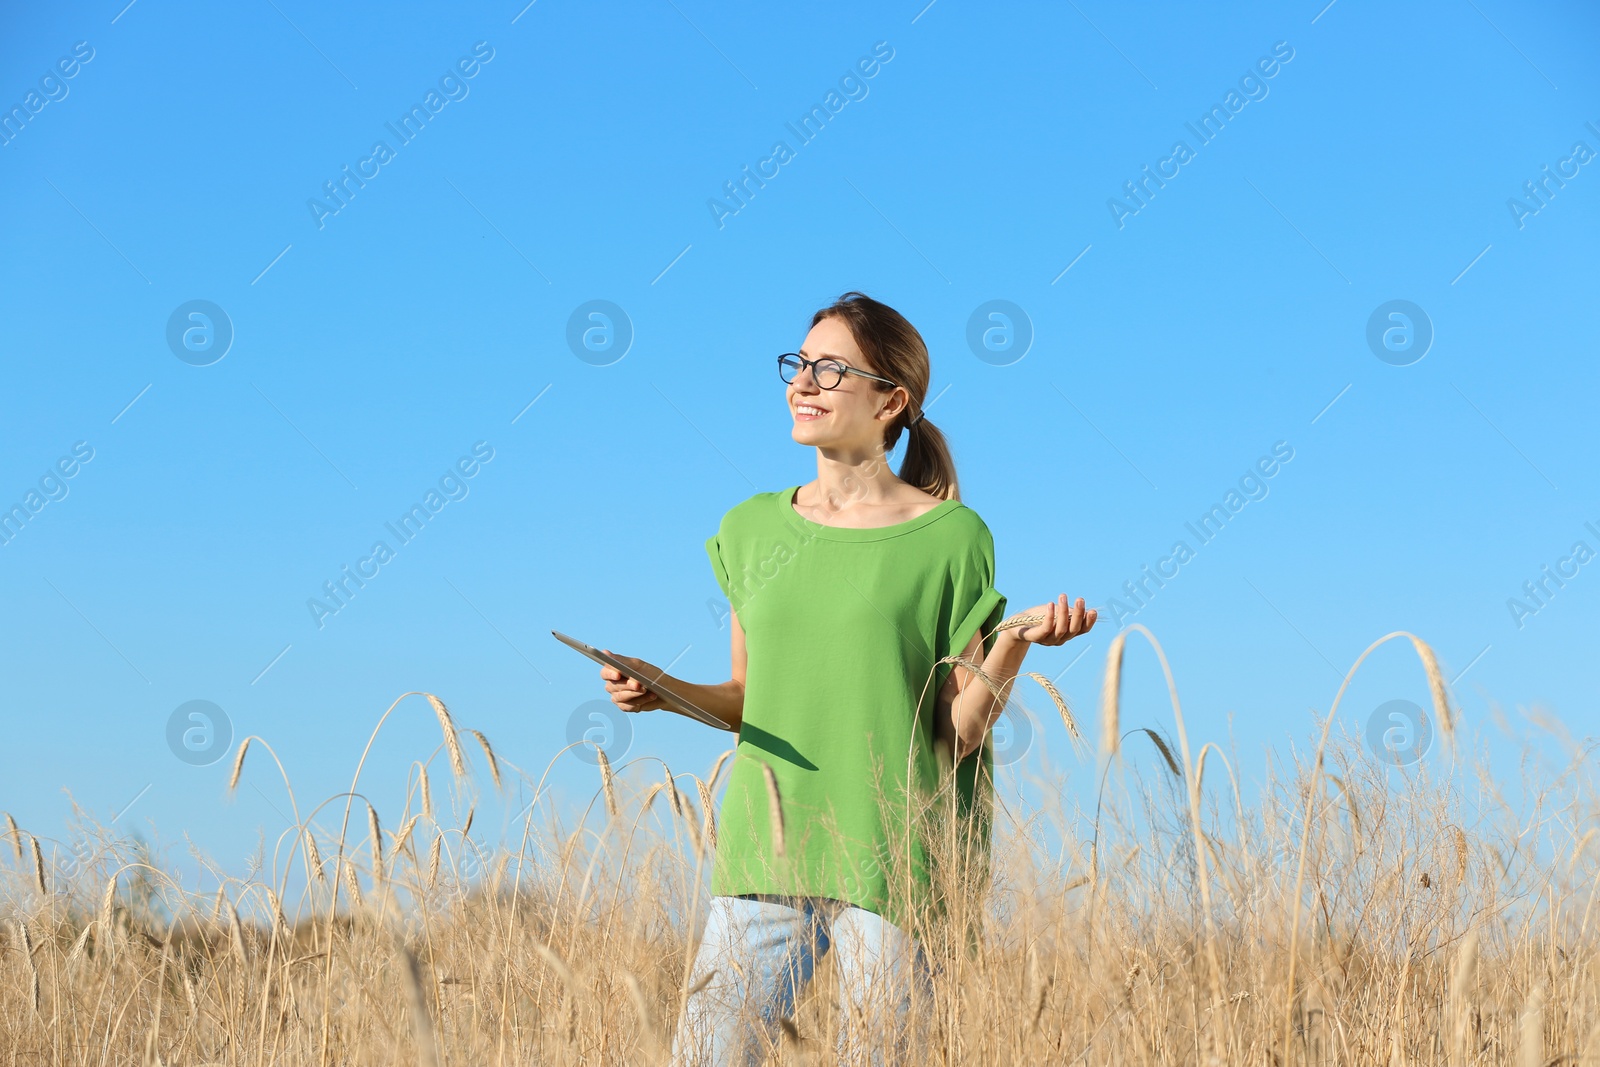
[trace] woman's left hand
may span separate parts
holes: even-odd
[[[1088,633],[1097,620],[1097,610],[1092,608],[1086,610],[1084,598],[1080,597],[1070,605],[1066,594],[1060,594],[1057,601],[1031,608],[1023,614],[1046,616],[1043,622],[1013,630],[1019,640],[1045,645],[1060,645],[1071,639]]]

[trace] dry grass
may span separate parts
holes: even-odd
[[[940,972],[919,1063],[1544,1065],[1600,1062],[1600,977],[1596,971],[1597,808],[1586,748],[1569,747],[1570,764],[1508,784],[1474,764],[1431,651],[1415,643],[1448,750],[1407,774],[1382,766],[1334,729],[1336,702],[1311,749],[1269,769],[1248,806],[1233,773],[1203,775],[1215,744],[1191,748],[1173,686],[1171,719],[1126,725],[1119,690],[1126,640],[1115,641],[1103,691],[1101,751],[1107,802],[1099,812],[1014,813],[997,803],[992,879],[974,883],[958,852],[971,842],[951,832],[924,840],[946,911],[919,928]],[[365,828],[337,824],[337,804],[287,830],[273,863],[246,880],[214,873],[210,887],[184,892],[139,843],[102,836],[94,858],[71,873],[57,863],[63,851],[7,819],[8,857],[0,868],[0,1064],[388,1064],[665,1063],[684,998],[717,827],[712,805],[727,753],[685,795],[651,757],[599,764],[592,807],[572,826],[539,799],[500,843],[470,836],[480,787],[542,786],[475,731],[483,772],[470,768],[445,704],[423,693],[444,731],[440,748],[421,764],[403,810],[369,811]],[[837,976],[826,956],[794,1014],[774,1027],[770,1063],[831,1063]],[[769,801],[792,843],[811,831],[764,774]],[[251,738],[241,748],[229,778],[271,771]],[[447,761],[448,802],[427,784],[434,759]],[[435,820],[437,810],[469,813],[455,826]],[[428,714],[418,699],[384,713]],[[941,792],[927,810],[948,815],[949,796]],[[977,927],[983,938],[969,951],[961,931]],[[1072,731],[1066,702],[1045,686]]]

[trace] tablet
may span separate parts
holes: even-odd
[[[552,629],[552,634],[560,641],[598,663],[615,668],[626,676],[634,679],[660,697],[669,709],[723,731],[734,732],[728,725],[700,707],[681,693],[657,681],[640,677],[634,668],[601,650]]]

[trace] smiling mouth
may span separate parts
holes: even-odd
[[[796,405],[795,412],[795,419],[809,421],[825,416],[828,412],[824,409],[820,409],[810,405],[802,405]]]

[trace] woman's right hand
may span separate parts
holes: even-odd
[[[661,709],[666,706],[658,694],[638,682],[635,677],[661,677],[663,672],[643,660],[615,653],[608,649],[602,649],[608,654],[625,663],[637,672],[637,676],[629,676],[610,666],[601,666],[601,677],[614,704],[623,711],[636,712]]]

